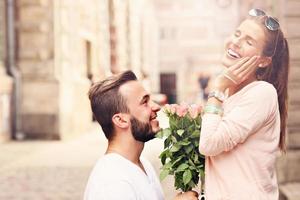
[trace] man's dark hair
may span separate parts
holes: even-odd
[[[131,71],[126,71],[116,75],[111,76],[104,80],[93,84],[88,93],[91,104],[92,111],[95,118],[101,126],[104,133],[107,139],[110,140],[112,139],[114,130],[112,119],[113,115],[117,113],[128,113],[129,110],[126,104],[126,100],[122,96],[119,91],[120,86],[128,82],[137,80],[136,75]]]

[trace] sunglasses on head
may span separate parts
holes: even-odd
[[[280,27],[278,20],[276,18],[269,16],[266,15],[266,14],[263,10],[259,9],[252,9],[247,13],[251,16],[256,17],[263,16],[267,16],[265,21],[265,25],[267,29],[268,28],[271,31],[275,31],[279,29]]]
[[[271,31],[277,31],[277,33],[275,46],[272,54],[271,57],[273,57],[275,53],[277,48],[278,38],[279,32],[277,30],[281,27],[280,26],[278,20],[276,18],[266,15],[266,14],[263,10],[259,9],[252,9],[247,13],[251,16],[255,17],[266,16],[265,23],[266,28]]]

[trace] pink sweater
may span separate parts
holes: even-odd
[[[279,151],[278,147],[280,134],[280,117],[276,89],[269,83],[262,81],[255,81],[244,87],[238,92],[231,96],[223,103],[224,113],[223,117],[213,114],[206,114],[203,116],[199,149],[202,154],[206,155],[205,182],[206,196],[208,200],[278,200],[278,187],[275,168],[275,161]]]

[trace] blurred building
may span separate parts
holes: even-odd
[[[4,1],[1,1],[0,4],[0,142],[8,140],[10,137],[11,130],[10,117],[10,104],[11,100],[12,84],[12,78],[7,75],[7,71],[5,65],[6,65],[6,61],[5,60],[7,51],[6,50],[6,21],[5,6]]]
[[[106,77],[111,74],[127,69],[132,69],[139,77],[146,72],[154,80],[158,78],[157,63],[157,26],[151,1],[143,0],[81,0],[76,1],[66,0],[54,1],[48,0],[8,0],[0,2],[0,42],[1,46],[0,69],[0,120],[1,124],[0,131],[0,139],[13,138],[63,139],[85,132],[92,122],[92,116],[87,95],[88,90],[91,84]],[[15,88],[12,93],[12,82]]]
[[[155,3],[158,15],[160,39],[159,55],[161,92],[167,94],[171,103],[184,101],[193,102],[197,101],[201,96],[200,86],[198,80],[200,74],[207,73],[214,73],[217,69],[221,70],[219,66],[219,62],[223,47],[224,39],[235,27],[239,19],[238,16],[239,1],[234,0],[232,1],[190,0],[185,1],[177,0],[170,1],[168,0],[156,0]]]

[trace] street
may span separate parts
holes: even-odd
[[[93,166],[99,157],[104,154],[107,145],[107,141],[98,124],[94,123],[88,132],[67,141],[11,141],[0,145],[0,200],[79,200],[83,198],[84,189],[91,170]],[[159,175],[160,162],[158,156],[162,149],[164,143],[159,139],[155,139],[146,143],[143,154],[154,166],[157,173]],[[163,189],[165,194],[166,200],[172,199],[176,193],[173,189],[173,182],[171,177],[167,177],[162,183]],[[161,126],[165,127],[166,119],[159,115]]]

